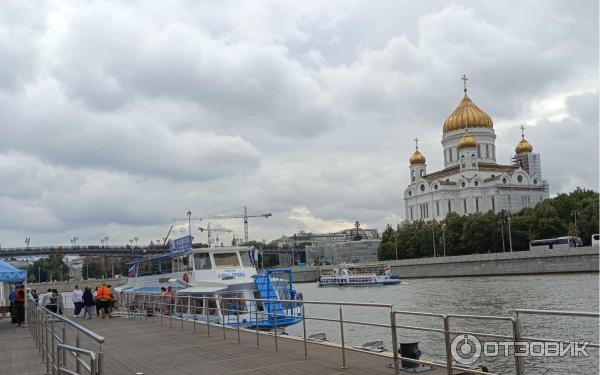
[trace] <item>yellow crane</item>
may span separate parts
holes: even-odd
[[[206,231],[207,232],[208,242],[208,246],[211,247],[213,242],[217,242],[217,247],[218,245],[218,234],[217,234],[216,239],[213,239],[213,233],[217,233],[221,232],[224,233],[229,233],[233,232],[233,230],[225,228],[215,228],[211,227],[211,223],[209,222],[206,227],[206,228],[202,227],[198,227],[198,229],[202,232]]]

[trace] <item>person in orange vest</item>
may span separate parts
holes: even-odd
[[[104,320],[107,315],[110,317],[110,289],[108,288],[106,283],[102,283],[102,285],[98,289],[96,298],[97,302],[98,309],[102,311],[102,316],[100,317]]]

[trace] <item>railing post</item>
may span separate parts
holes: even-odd
[[[156,296],[154,294],[152,297],[152,323],[155,324],[155,319],[156,309],[155,305],[156,300]]]
[[[274,313],[274,325],[275,329],[274,331],[275,345],[275,349],[277,353],[278,349],[278,344],[277,319],[277,306],[275,305],[272,309]]]
[[[210,328],[209,311],[208,300],[206,299],[204,299],[204,308],[206,316],[207,334],[207,336],[210,336]]]
[[[236,314],[237,332],[237,339],[238,345],[240,342],[240,306],[240,302],[241,301],[237,300],[236,310]]]
[[[255,316],[256,335],[256,348],[259,348],[259,334],[258,309],[258,305],[256,305]]]
[[[397,375],[399,374],[398,351],[397,329],[396,324],[396,316],[393,310],[390,313],[390,324],[392,340],[392,350],[393,358],[394,374]]]
[[[196,328],[197,312],[197,308],[195,298],[194,301],[194,305],[193,326],[193,333],[196,334]],[[188,298],[192,298],[191,296]]]
[[[229,312],[227,308],[224,309],[223,302],[222,298],[219,298],[219,300],[218,304],[221,308],[221,315],[222,325],[223,337],[224,341],[226,339],[225,326],[225,313]]]
[[[49,374],[50,372],[50,361],[49,352],[50,344],[48,340],[49,339],[48,330],[48,315],[45,314],[45,311],[44,313],[44,323],[45,321],[44,328],[45,341],[44,352],[44,356],[46,363],[46,373]]]
[[[79,359],[80,356],[78,352],[76,355],[76,372],[80,374],[81,372],[81,365]],[[76,338],[76,347],[79,348],[80,348],[80,340],[79,331],[77,331]]]
[[[306,317],[305,306],[303,302],[301,304],[302,319],[303,333],[304,353],[304,358],[306,359],[310,358],[308,357],[307,346],[307,340],[306,321]]]
[[[175,302],[175,310],[177,310],[177,306],[178,306],[177,302],[179,301],[180,317],[181,324],[180,325],[180,330],[184,331],[183,330],[183,305],[181,302],[181,297],[176,297]]]
[[[97,375],[102,375],[103,373],[103,357],[104,357],[101,346],[97,356]]]
[[[51,356],[50,356],[52,364],[52,374],[56,374],[56,368],[55,370],[56,360],[56,349],[54,325],[54,317],[51,316],[51,330],[50,334],[51,334],[50,338],[51,342]]]
[[[62,344],[67,345],[66,338],[66,324],[63,320],[62,335]],[[66,364],[67,360],[67,351],[63,349],[62,354],[63,355],[62,362],[64,364]]]
[[[347,368],[346,364],[345,347],[344,333],[343,322],[343,316],[342,307],[340,304],[339,309],[339,320],[340,324],[341,340],[342,361],[342,369],[346,369]]]
[[[449,323],[449,318],[445,315],[443,315],[444,336],[445,350],[446,361],[447,375],[453,375],[453,360],[451,348],[450,332]]]
[[[520,341],[521,336],[520,329],[520,321],[517,312],[516,318],[512,319],[513,333],[513,337],[515,344],[515,351],[514,355],[515,359],[515,365],[516,375],[524,375],[524,369],[523,356],[516,356],[516,347],[517,349],[516,343]]]

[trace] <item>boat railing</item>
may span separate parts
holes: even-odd
[[[102,346],[105,341],[104,337],[60,314],[54,313],[31,298],[27,302],[27,319],[28,325],[32,332],[35,344],[46,365],[46,374],[67,374],[78,375],[82,374],[103,375],[103,355]]]
[[[305,359],[309,358],[309,344],[320,344],[333,345],[339,348],[341,368],[347,368],[346,354],[347,350],[361,350],[347,341],[348,326],[360,326],[381,330],[384,337],[391,346],[391,352],[369,353],[390,359],[395,375],[399,374],[403,364],[410,363],[441,368],[449,375],[456,374],[457,370],[462,374],[500,374],[461,365],[454,356],[452,350],[457,338],[467,335],[483,342],[487,339],[503,342],[518,343],[536,341],[563,344],[572,342],[561,339],[522,336],[522,316],[528,315],[561,316],[571,318],[600,318],[599,313],[549,310],[512,310],[513,316],[470,315],[464,314],[444,314],[414,311],[396,310],[389,304],[294,300],[268,300],[210,296],[173,296],[171,300],[165,300],[165,296],[147,293],[126,293],[121,296],[122,313],[130,317],[155,321],[160,319],[160,324],[167,320],[171,328],[175,320],[179,320],[180,329],[184,331],[184,321],[190,321],[193,326],[193,334],[197,332],[197,324],[206,325],[206,334],[211,335],[211,326],[221,326],[224,340],[228,331],[236,331],[239,344],[241,331],[256,332],[256,347],[260,347],[262,335],[269,334],[274,337],[275,351],[279,350],[280,326],[285,319],[298,319],[301,328],[297,332],[296,338],[303,342]],[[400,340],[399,329],[404,334],[415,331],[430,334],[440,335],[443,353],[435,359],[422,359],[402,356],[399,350]],[[500,323],[505,325],[502,333],[463,329],[464,324],[472,324],[476,321]],[[338,328],[327,332],[336,340],[324,342],[309,338],[322,323],[327,323]],[[526,358],[513,350],[510,355],[515,375],[525,375],[524,363]],[[264,306],[283,303],[290,306],[284,313],[270,314]],[[411,324],[411,317],[433,319],[434,325]],[[261,332],[258,322],[272,319],[271,332]],[[369,321],[359,318],[363,316],[361,308],[368,310]],[[598,343],[586,343],[587,348],[599,348]],[[452,328],[459,321],[463,323],[460,327]],[[243,317],[252,317],[244,323]],[[248,322],[252,329],[247,328]],[[501,372],[506,373],[506,367]],[[262,303],[263,309],[258,308]]]

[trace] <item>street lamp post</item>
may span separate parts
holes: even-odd
[[[503,227],[504,221],[504,219],[500,219],[499,222],[499,223],[501,226],[502,243],[502,247],[504,253],[505,251],[505,244],[504,231]]]
[[[576,236],[578,234],[577,225],[577,216],[578,216],[580,212],[577,210],[572,210],[571,213],[571,215],[574,219],[575,232]]]
[[[28,250],[30,242],[30,237],[27,237],[25,240],[26,247]]]
[[[513,252],[512,238],[511,229],[511,217],[509,212],[508,219],[508,228],[509,242],[509,246],[510,252]]]
[[[433,256],[436,257],[436,253],[435,234],[435,221],[432,221],[432,234],[433,252]]]
[[[395,260],[398,260],[398,246],[397,242],[398,228],[398,224],[395,233],[394,231],[395,247]]]
[[[444,222],[442,225],[442,231],[443,249],[443,255],[445,258],[446,254],[446,250],[445,233],[446,225]]]
[[[191,210],[188,210],[187,214],[188,218],[188,226],[190,238],[192,236],[191,225]]]
[[[134,238],[135,243],[135,247],[137,247],[137,243],[139,238],[140,237],[136,236]]]

